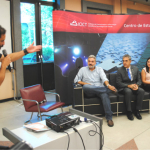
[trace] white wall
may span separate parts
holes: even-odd
[[[12,53],[11,40],[11,34],[10,17],[10,2],[5,0],[0,0],[0,25],[6,29],[7,31],[6,30],[6,35],[5,46],[1,48],[0,53],[2,53],[2,50],[5,49],[6,49],[8,54],[11,53]],[[0,100],[6,99],[14,97],[14,93],[12,83],[12,75],[7,69],[6,72],[4,81],[0,87]],[[1,67],[1,62],[0,65]]]
[[[5,49],[6,49],[8,54],[12,53],[12,49],[11,38],[11,32],[10,17],[10,2],[5,0],[0,0],[0,25],[6,29],[6,35],[5,46],[1,48],[0,53],[2,53],[2,50]],[[12,64],[11,65],[12,67]]]

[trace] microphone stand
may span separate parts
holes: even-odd
[[[41,83],[44,90],[43,79],[43,58],[41,53],[43,52],[39,52],[39,58],[41,65],[41,81],[43,83]]]
[[[12,72],[12,89],[14,92],[14,99],[15,101],[19,99],[17,97],[16,99],[16,94],[17,90],[15,86],[15,79],[14,70],[16,69],[12,68],[10,69],[12,69],[11,74]]]

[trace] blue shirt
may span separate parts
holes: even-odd
[[[85,67],[82,67],[79,71],[74,80],[74,83],[76,83],[80,81],[87,82],[85,83],[90,83],[92,85],[103,87],[104,87],[104,82],[109,80],[107,79],[106,75],[101,67],[99,67],[95,66],[95,68],[92,72],[87,65],[86,67]]]

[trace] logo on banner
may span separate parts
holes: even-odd
[[[87,26],[87,23],[83,22],[78,22],[74,20],[74,21],[69,24],[72,26]]]
[[[77,22],[75,20],[71,23],[69,24],[72,26],[77,26]]]

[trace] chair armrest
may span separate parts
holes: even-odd
[[[21,99],[24,101],[28,101],[33,102],[37,104],[38,110],[40,113],[40,109],[38,101],[34,100],[25,99]]]
[[[60,97],[61,96],[57,93],[50,92],[44,91],[46,93],[52,94],[57,96],[59,100],[59,102],[61,102]]]
[[[82,88],[83,85],[76,83],[73,84],[75,90],[77,88]]]
[[[73,90],[73,107],[77,105],[83,105],[82,100],[83,102],[83,88],[81,87],[75,87]]]
[[[75,85],[74,89],[82,89],[82,85],[81,87],[76,87]]]
[[[21,100],[26,101],[34,102],[38,104],[39,104],[38,101],[34,100],[24,99]]]

